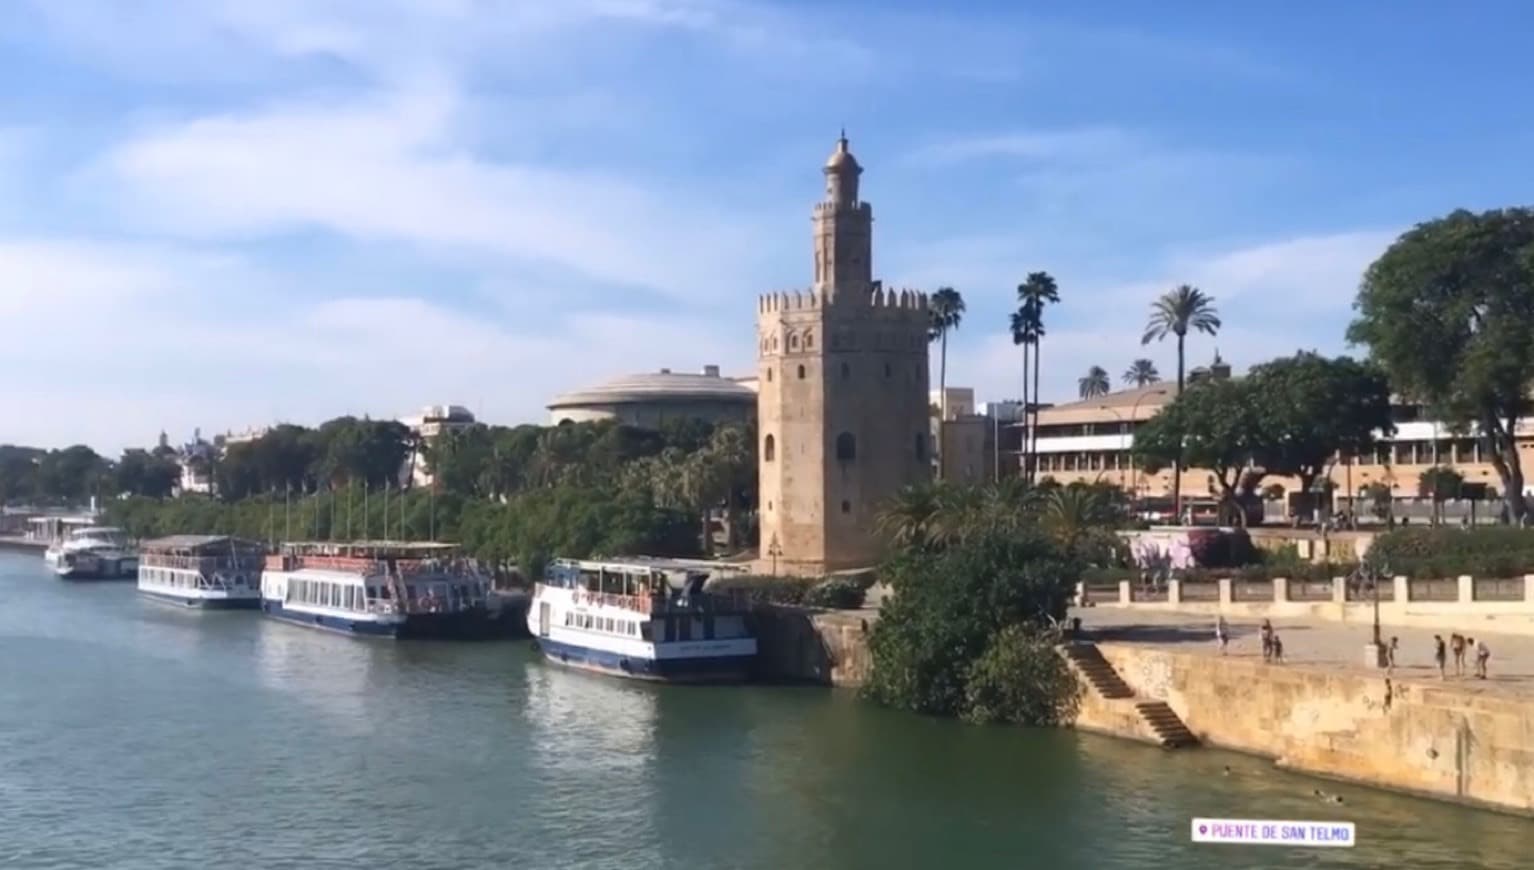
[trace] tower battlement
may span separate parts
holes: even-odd
[[[929,305],[928,294],[913,289],[875,288],[865,301],[856,302],[842,296],[827,301],[824,294],[818,294],[813,290],[783,291],[763,294],[758,297],[758,315],[792,311],[812,311],[824,308],[845,312],[864,310],[898,319],[902,315],[908,315],[921,319],[924,325]]]

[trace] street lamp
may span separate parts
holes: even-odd
[[[1383,668],[1388,666],[1388,653],[1385,647],[1381,629],[1379,587],[1381,580],[1391,576],[1387,563],[1377,562],[1371,559],[1364,559],[1353,572],[1356,583],[1369,583],[1372,588],[1372,608],[1373,612],[1371,641],[1365,648],[1365,664],[1372,667]]]

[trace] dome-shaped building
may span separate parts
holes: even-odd
[[[548,403],[551,424],[611,420],[630,425],[654,429],[666,422],[681,419],[699,419],[717,423],[749,421],[755,417],[757,393],[748,383],[720,376],[718,366],[709,365],[700,373],[679,373],[666,369],[653,373],[626,375],[592,387],[559,395]]]

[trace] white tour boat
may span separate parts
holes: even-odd
[[[73,529],[60,541],[56,542],[45,551],[45,561],[58,577],[66,579],[128,579],[136,576],[138,559],[124,532],[114,527],[93,525]]]
[[[617,561],[557,560],[549,566],[545,581],[537,583],[528,613],[528,626],[546,659],[580,668],[639,679],[675,682],[729,682],[747,679],[758,648],[748,626],[748,605],[741,597],[704,592],[709,573],[691,564],[647,560]]]
[[[227,536],[178,535],[145,542],[140,549],[137,589],[148,598],[188,607],[211,609],[256,608],[260,603],[260,577],[267,548],[260,543]]]
[[[472,639],[496,636],[504,632],[504,619],[490,599],[491,580],[469,560],[460,557],[451,543],[377,542],[324,542],[284,544],[279,554],[268,557],[261,581],[261,606],[264,614],[287,622],[354,635],[395,638],[416,637]]]

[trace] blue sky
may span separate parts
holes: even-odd
[[[1050,270],[1062,286],[1044,347],[1046,398],[1067,399],[1090,364],[1119,374],[1135,356],[1149,299],[1178,282],[1194,283],[1215,297],[1227,326],[1218,339],[1191,342],[1196,361],[1219,351],[1239,366],[1305,347],[1338,352],[1359,273],[1405,227],[1453,209],[1527,203],[1534,120],[1523,108],[1534,74],[1521,60],[1534,14],[1516,3],[1476,2],[1472,13],[1422,1],[1385,4],[718,2],[714,0],[158,0],[15,0],[0,10],[0,224],[0,440],[56,446],[82,441],[107,451],[172,436],[358,413],[392,417],[435,402],[465,403],[490,422],[538,421],[551,394],[615,375],[664,367],[752,369],[754,295],[809,283],[809,208],[820,192],[819,166],[845,124],[876,214],[875,271],[889,285],[960,288],[970,312],[950,346],[949,379],[991,399],[1016,396],[1021,363],[1003,328],[1015,286],[1029,270]],[[1144,351],[1170,374],[1170,345]]]

